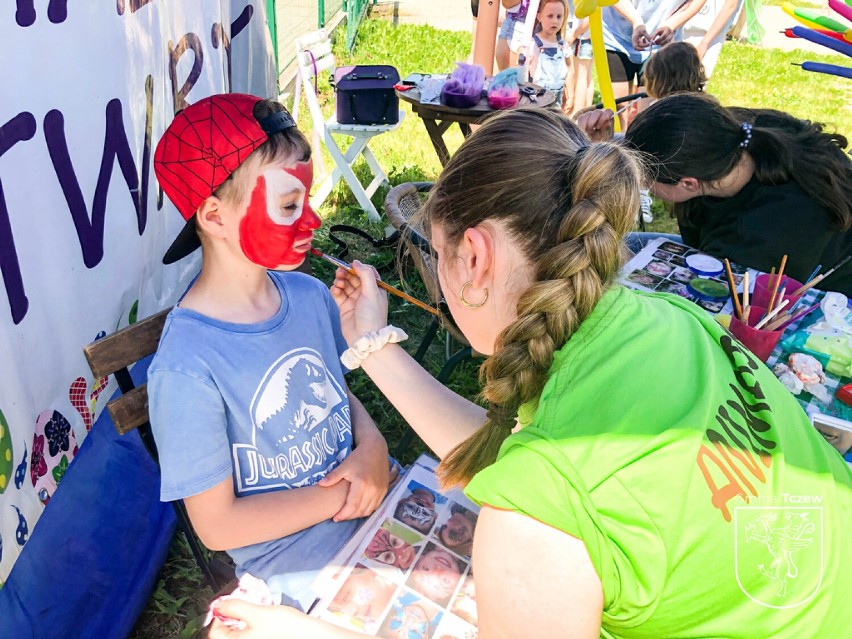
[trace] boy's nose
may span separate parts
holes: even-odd
[[[315,230],[321,226],[321,219],[308,203],[304,209],[303,214],[298,222],[300,230]]]

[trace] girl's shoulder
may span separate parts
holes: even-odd
[[[565,46],[565,41],[561,37],[557,37],[557,39],[552,41],[547,41],[542,38],[540,34],[534,34],[533,39],[534,42],[538,48],[554,48],[561,47]]]

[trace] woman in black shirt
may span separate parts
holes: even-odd
[[[784,253],[788,255],[786,273],[802,282],[821,263],[824,271],[852,253],[852,161],[843,150],[848,143],[843,135],[825,132],[822,125],[799,119],[779,111],[721,107],[715,99],[701,94],[678,94],[662,99],[635,118],[626,134],[626,141],[644,153],[655,181],[651,190],[659,198],[673,202],[683,241],[705,252],[766,272],[779,264]],[[819,286],[852,296],[852,263],[848,263]]]

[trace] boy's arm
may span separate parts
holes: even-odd
[[[206,546],[213,550],[224,550],[276,539],[298,532],[328,519],[339,521],[367,516],[376,510],[387,492],[389,483],[389,465],[387,444],[363,406],[347,389],[348,394],[355,447],[347,458],[316,485],[236,498],[233,491],[233,481],[229,478],[211,489],[185,499],[186,508],[197,535]]]
[[[350,486],[345,504],[333,516],[334,521],[340,521],[368,516],[378,508],[387,493],[389,484],[394,478],[390,477],[388,450],[387,443],[363,405],[347,388],[353,433],[354,449],[342,463],[322,479],[318,485],[325,487],[331,487],[342,481]]]
[[[332,517],[344,506],[349,489],[349,482],[341,481],[332,486],[326,487],[317,485],[287,490],[282,490],[237,498],[234,493],[232,478],[228,478],[212,488],[183,500],[196,533],[204,545],[211,550],[225,550],[276,539],[298,532]]]

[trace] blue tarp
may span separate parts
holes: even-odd
[[[106,409],[93,426],[38,522],[0,593],[0,639],[49,639],[54,638],[105,639],[126,637],[149,599],[174,531],[175,517],[173,507],[159,502],[159,472],[145,449],[137,432],[122,436],[116,433]],[[133,376],[137,383],[146,376],[149,359],[134,366]]]

